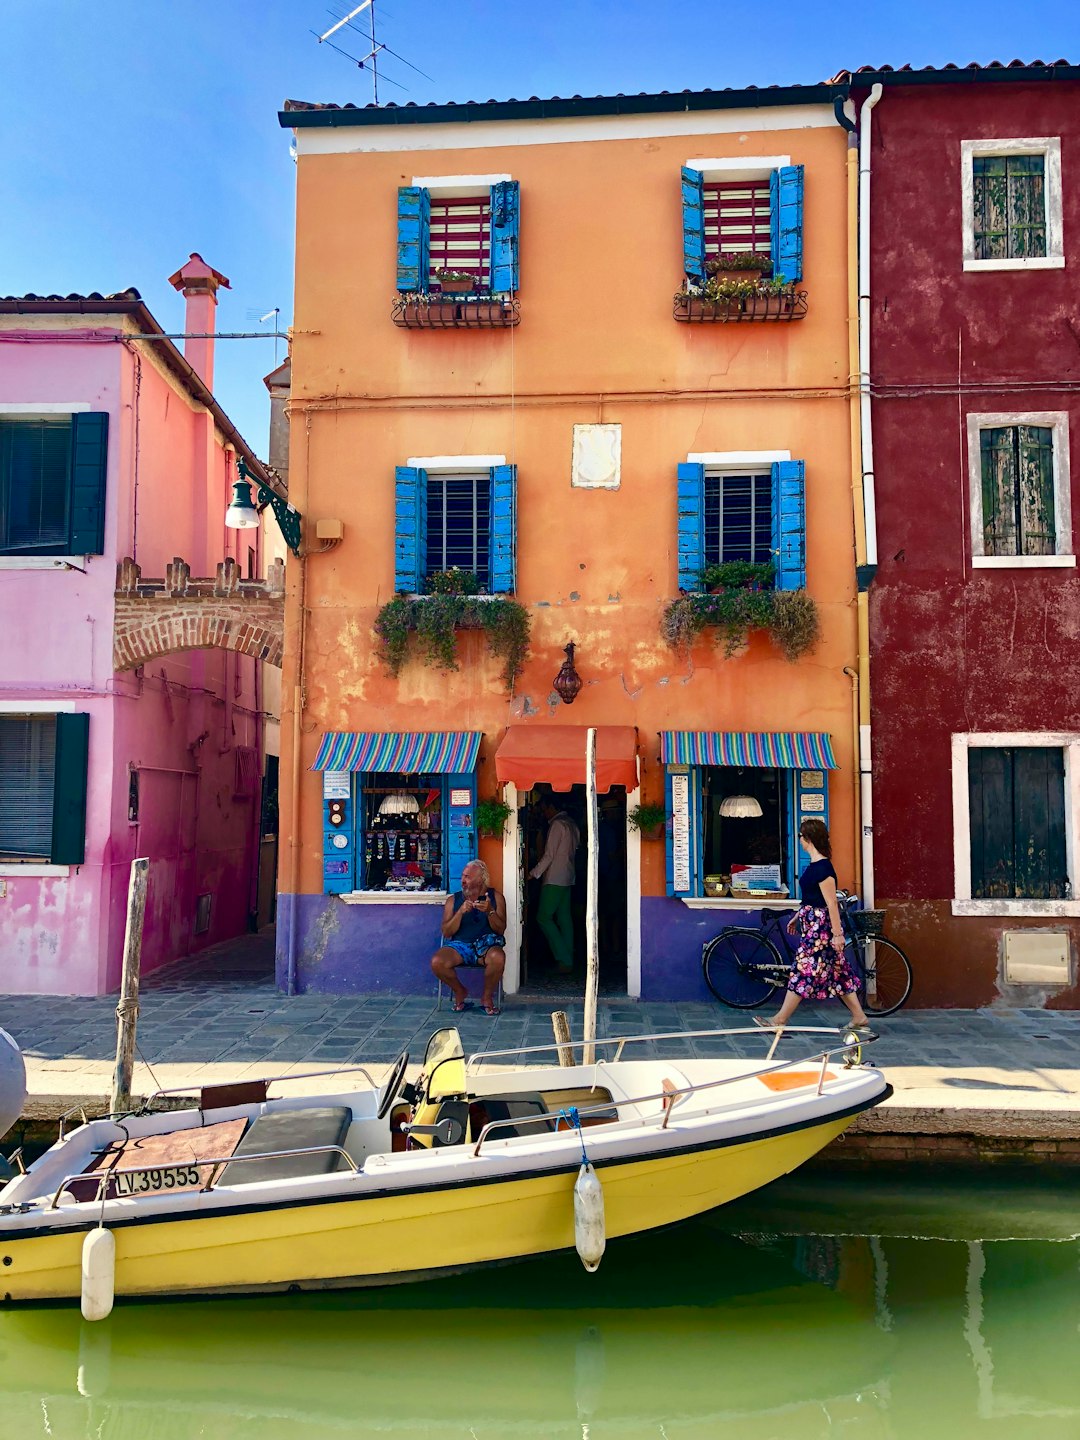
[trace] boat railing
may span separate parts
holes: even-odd
[[[94,1203],[100,1202],[109,1181],[121,1175],[141,1174],[156,1170],[213,1168],[207,1181],[199,1187],[199,1194],[213,1190],[224,1168],[229,1165],[319,1155],[334,1154],[344,1159],[349,1169],[357,1173],[361,1167],[345,1149],[337,1144],[284,1150],[199,1159],[177,1165],[150,1166],[146,1165],[102,1170]],[[67,1175],[55,1190],[49,1209],[57,1209],[60,1197],[72,1182],[95,1178],[84,1171]],[[154,1194],[170,1193],[155,1189]],[[143,1198],[139,1196],[126,1196],[122,1198]]]
[[[674,1107],[692,1096],[800,1066],[818,1065],[817,1077],[807,1081],[817,1095],[822,1095],[829,1077],[828,1066],[834,1056],[842,1056],[847,1067],[855,1066],[862,1041],[847,1040],[834,1047],[772,1064],[768,1061],[758,1068],[713,1080],[680,1086],[667,1079],[660,1091],[618,1100],[616,1105],[641,1107],[652,1102],[661,1102],[661,1129],[667,1129]],[[539,1115],[490,1121],[481,1130],[472,1152],[474,1157],[480,1155],[483,1143],[493,1131],[512,1127],[515,1133],[524,1126],[549,1124],[553,1121],[565,1120],[567,1129],[576,1128],[569,1112],[548,1113]],[[655,1117],[640,1114],[623,1120],[609,1121],[604,1125],[606,1130],[622,1127],[637,1128],[655,1123]],[[578,1120],[595,1116],[610,1116],[610,1100],[594,1106],[574,1108]],[[662,1036],[624,1037],[628,1040],[674,1038],[691,1034],[715,1034],[719,1032],[675,1032]],[[795,1030],[820,1032],[826,1027],[786,1027]],[[756,1029],[727,1031],[723,1033],[759,1033]],[[532,1050],[558,1049],[557,1045],[526,1048]],[[595,1063],[597,1071],[611,1061],[601,1060]],[[770,1058],[775,1048],[775,1041],[769,1051]],[[522,1050],[504,1053],[526,1053]],[[579,1046],[585,1042],[569,1042]]]
[[[360,1073],[375,1090],[379,1086],[365,1065],[345,1065],[324,1069],[239,1080],[234,1082],[224,1081],[208,1089],[230,1089],[233,1085],[246,1087],[263,1086],[268,1087],[275,1084],[315,1078],[320,1079],[347,1073]],[[177,1095],[190,1096],[193,1088],[190,1082],[183,1086],[158,1089],[146,1098],[142,1105],[141,1113],[146,1113],[155,1101],[165,1097]]]

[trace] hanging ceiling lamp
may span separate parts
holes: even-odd
[[[405,791],[397,791],[386,795],[381,802],[378,811],[379,816],[414,815],[419,812],[419,803],[416,795]]]
[[[760,818],[763,812],[760,802],[754,797],[747,795],[734,795],[724,797],[720,806],[720,815],[725,818]]]

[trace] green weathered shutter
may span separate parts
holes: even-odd
[[[700,588],[702,572],[705,565],[704,464],[685,462],[678,465],[677,478],[677,516],[678,588],[686,593]]]
[[[411,293],[428,292],[430,279],[429,270],[430,200],[428,189],[422,187],[409,186],[398,189],[397,244],[397,291]]]
[[[705,264],[704,200],[703,194],[704,184],[702,172],[683,166],[681,172],[681,183],[684,249],[684,270],[687,277],[702,282],[706,279]]]
[[[395,469],[395,591],[401,595],[421,592],[426,574],[427,489],[428,483],[427,471],[416,467],[400,466]]]
[[[1065,841],[1065,792],[1063,751],[1059,748],[1037,747],[1017,747],[1013,753],[1014,794],[1013,811],[1014,867],[1014,898],[1059,899],[1066,896],[1067,876]]]
[[[772,547],[775,569],[775,589],[780,590],[804,589],[806,584],[805,502],[805,461],[775,462],[771,467],[772,481]]]
[[[85,843],[88,761],[89,715],[85,713],[64,713],[56,716],[56,731],[51,862],[57,864],[81,865],[85,858]]]
[[[74,414],[71,453],[71,554],[76,555],[102,554],[104,550],[104,533],[109,416],[104,411]]]
[[[516,465],[499,465],[491,469],[490,532],[490,593],[495,594],[503,593],[512,594],[516,589],[516,564],[517,482]]]
[[[1053,430],[1048,427],[1018,426],[1017,431],[1018,454],[1017,467],[1019,526],[1021,540],[1020,553],[1024,555],[1050,555],[1056,552],[1053,457]]]
[[[787,283],[794,283],[802,279],[804,241],[803,214],[804,166],[783,166],[770,173],[770,208],[771,254],[774,278],[782,276]]]
[[[980,447],[984,554],[988,556],[1017,554],[1016,513],[1016,466],[1013,427],[986,428],[980,431]]]
[[[517,292],[519,286],[519,226],[520,208],[519,181],[503,181],[492,185],[490,195],[491,218],[490,223],[490,281],[492,293]]]

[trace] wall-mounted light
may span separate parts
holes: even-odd
[[[564,649],[566,657],[553,683],[553,688],[566,705],[572,704],[580,692],[583,683],[574,666],[575,642],[569,642]]]
[[[262,481],[256,480],[257,490],[254,503],[252,497],[252,485],[245,460],[242,455],[237,462],[238,479],[233,485],[233,498],[226,510],[225,521],[227,528],[241,530],[257,528],[260,522],[256,505],[270,505],[287,547],[298,556],[301,538],[301,513]]]

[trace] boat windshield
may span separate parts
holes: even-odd
[[[458,1030],[453,1027],[446,1027],[433,1033],[426,1048],[423,1070],[427,1078],[427,1094],[431,1098],[441,1095],[464,1093],[466,1086],[464,1056],[462,1044]]]

